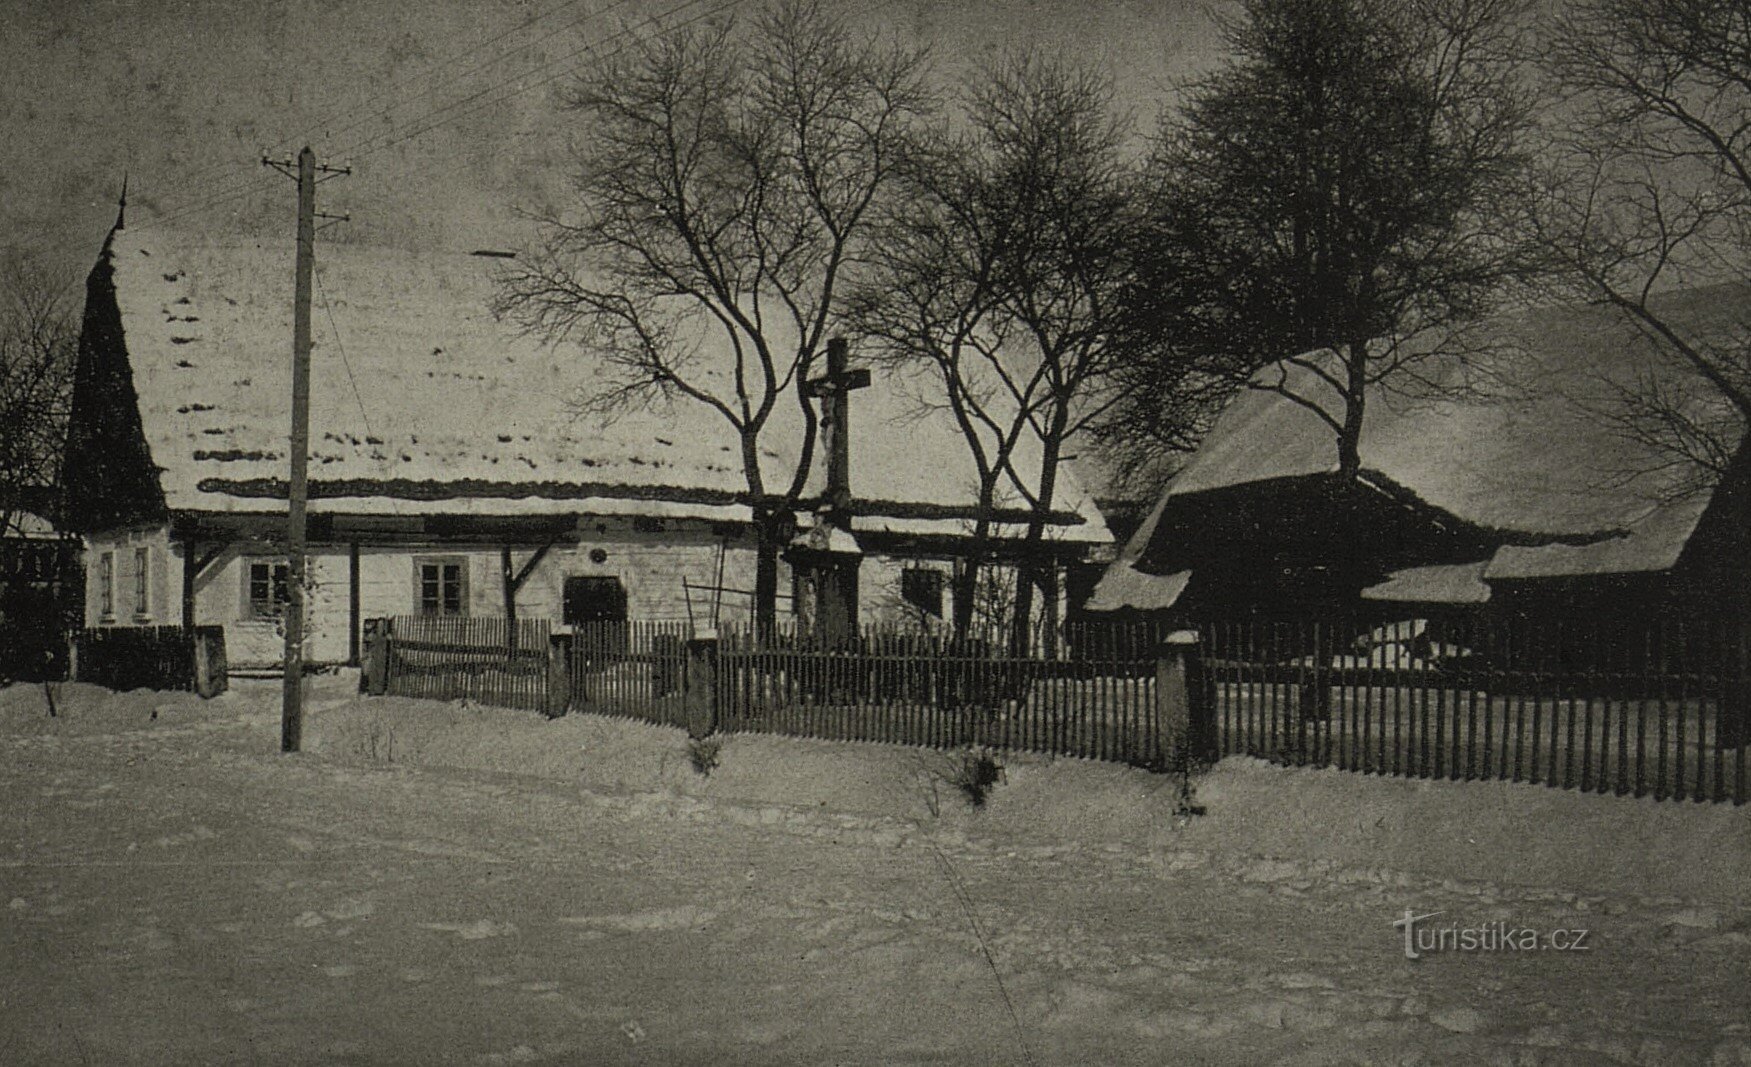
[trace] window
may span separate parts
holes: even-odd
[[[417,608],[420,615],[466,615],[467,597],[467,568],[464,560],[451,558],[417,560]]]
[[[136,616],[143,617],[150,615],[149,590],[149,575],[151,560],[151,549],[145,545],[134,549],[134,612]]]
[[[256,561],[249,563],[246,594],[248,613],[257,618],[270,618],[279,616],[290,601],[289,564],[282,561]]]
[[[627,620],[627,597],[625,588],[619,578],[610,576],[572,576],[565,579],[563,603],[563,622],[572,626],[604,622],[623,622]]]
[[[904,602],[930,616],[941,619],[943,612],[943,571],[923,568],[907,568],[901,572],[901,595]]]
[[[115,612],[115,554],[111,552],[103,552],[99,560],[99,583],[100,615],[106,619],[113,619]]]

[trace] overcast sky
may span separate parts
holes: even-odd
[[[80,271],[92,261],[112,220],[123,171],[130,173],[130,219],[202,230],[292,235],[293,184],[260,166],[263,150],[288,155],[307,140],[324,161],[351,162],[355,174],[320,187],[319,209],[352,214],[354,221],[325,235],[324,240],[361,240],[407,247],[498,248],[519,240],[515,212],[557,189],[565,136],[551,96],[567,69],[635,32],[711,13],[727,0],[94,0],[3,0],[10,8],[0,43],[0,243],[37,247]],[[1217,36],[1202,0],[831,0],[860,22],[918,34],[950,62],[1031,41],[1054,44],[1107,66],[1141,127],[1151,127],[1169,85],[1210,62]]]

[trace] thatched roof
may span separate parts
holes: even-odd
[[[1709,491],[1686,492],[1690,472],[1622,427],[1624,392],[1652,378],[1701,406],[1713,395],[1651,337],[1613,308],[1589,306],[1536,311],[1492,320],[1458,337],[1410,341],[1418,357],[1369,396],[1360,445],[1363,481],[1490,536],[1502,546],[1482,571],[1483,580],[1665,570],[1674,565],[1709,502]],[[1333,413],[1342,413],[1336,392],[1310,366],[1333,370],[1335,359],[1327,353],[1267,366],[1236,396],[1113,566],[1113,586],[1096,593],[1102,607],[1116,607],[1123,570],[1150,577],[1146,552],[1175,512],[1233,490],[1338,473],[1335,433],[1315,413],[1268,387],[1278,384]],[[1735,285],[1669,294],[1656,302],[1661,315],[1690,338],[1751,338],[1751,287]],[[1125,576],[1126,603],[1139,598],[1134,577]]]
[[[611,421],[575,416],[575,397],[608,377],[598,355],[577,344],[549,346],[495,319],[489,308],[500,260],[476,255],[413,252],[323,242],[318,248],[311,400],[311,502],[313,511],[358,514],[629,514],[742,520],[750,516],[737,439],[722,417],[689,400],[627,412]],[[150,230],[112,235],[114,283],[146,440],[172,511],[270,511],[284,496],[289,410],[293,252],[290,243],[222,243]],[[853,396],[852,484],[857,528],[953,535],[968,527],[961,513],[974,505],[972,462],[947,415],[919,417],[900,382],[878,372],[873,386]],[[1110,541],[1093,501],[1073,477],[1060,477],[1055,540]],[[768,485],[783,486],[801,444],[801,419],[793,399],[783,399],[763,441]],[[825,463],[818,456],[811,492],[818,492]]]

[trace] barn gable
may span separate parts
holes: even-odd
[[[1689,485],[1692,473],[1646,439],[1623,432],[1624,397],[1653,383],[1691,405],[1686,415],[1702,424],[1732,424],[1712,394],[1652,338],[1613,309],[1591,306],[1533,311],[1486,322],[1458,342],[1421,339],[1422,357],[1370,395],[1360,446],[1362,467],[1356,488],[1339,487],[1335,435],[1315,414],[1267,388],[1243,389],[1225,409],[1201,448],[1171,485],[1096,592],[1097,608],[1164,606],[1157,586],[1187,588],[1186,572],[1253,569],[1284,556],[1315,555],[1363,576],[1372,570],[1370,596],[1475,604],[1481,586],[1667,572],[1679,566],[1718,494]],[[1665,295],[1659,312],[1692,338],[1724,339],[1743,335],[1751,308],[1751,288],[1735,285]],[[1299,359],[1268,366],[1254,380],[1261,387],[1283,381],[1297,394],[1336,410],[1337,396]],[[1355,497],[1398,503],[1419,521],[1390,545],[1370,542],[1387,526]],[[1267,516],[1249,524],[1224,518],[1244,513]],[[1317,547],[1320,529],[1337,542]]]

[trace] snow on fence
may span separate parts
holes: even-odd
[[[385,690],[394,695],[443,700],[468,699],[491,705],[536,709],[546,707],[551,624],[541,619],[508,620],[500,617],[410,616],[390,617],[382,626],[387,641],[384,658]]]
[[[1220,752],[1255,755],[1279,762],[1414,778],[1510,780],[1596,793],[1743,804],[1747,796],[1746,740],[1751,697],[1751,628],[1741,625],[1530,624],[1522,621],[1403,622],[1383,625],[1337,620],[1285,622],[1253,621],[1205,625],[1202,636],[1206,682],[1215,710]]]

